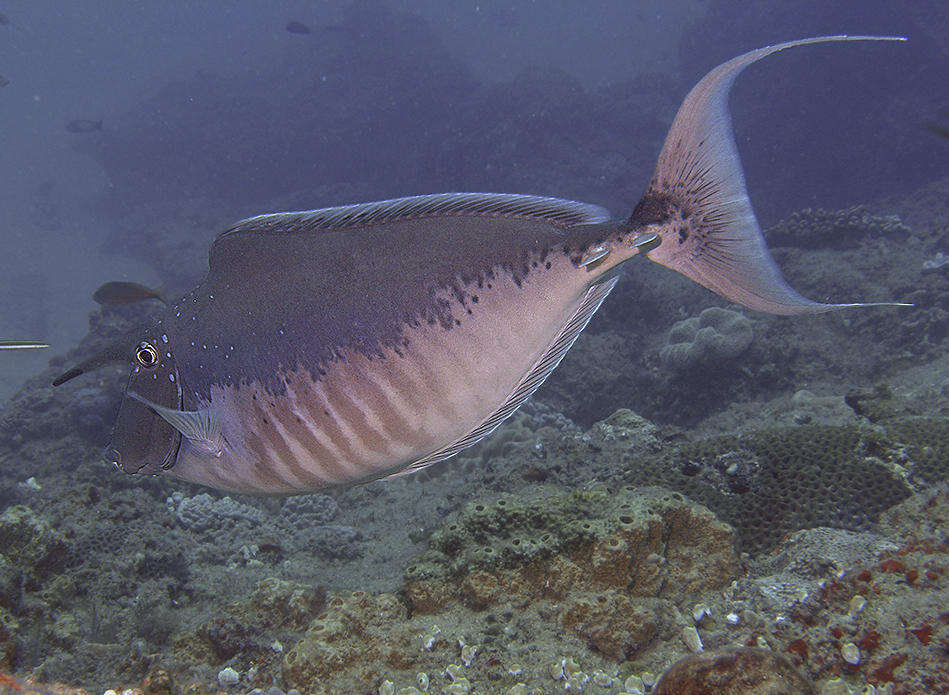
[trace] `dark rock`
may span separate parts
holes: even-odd
[[[768,650],[749,648],[727,648],[693,655],[680,660],[667,670],[656,685],[652,695],[815,695],[815,689],[805,678],[798,673],[788,660]]]

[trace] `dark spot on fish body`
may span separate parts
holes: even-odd
[[[640,227],[665,222],[671,217],[675,204],[670,196],[654,191],[648,191],[637,205],[627,223],[635,227]]]

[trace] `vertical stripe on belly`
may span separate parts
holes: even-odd
[[[375,452],[391,466],[405,460],[415,451],[419,444],[429,437],[423,404],[426,400],[426,394],[421,393],[417,383],[408,378],[406,371],[407,357],[391,354],[384,359],[366,360],[352,366],[358,385],[358,398],[370,423],[382,436],[384,445]]]
[[[354,368],[348,363],[343,363],[338,371],[331,372],[327,379],[327,397],[342,429],[347,433],[351,450],[355,458],[362,459],[373,454],[387,456],[390,452],[386,438],[380,423],[371,423],[370,419],[368,403],[362,402],[358,395],[372,382],[371,377]]]

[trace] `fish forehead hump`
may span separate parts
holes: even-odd
[[[190,340],[182,340],[183,361],[201,367],[187,370],[188,384],[204,397],[213,385],[257,382],[278,393],[285,388],[277,375],[302,366],[318,378],[321,367],[347,349],[355,349],[371,357],[381,357],[385,348],[399,348],[404,327],[429,323],[450,329],[468,288],[491,282],[496,273],[506,273],[517,280],[531,271],[531,263],[551,253],[584,247],[598,234],[595,225],[610,218],[601,207],[554,199],[498,194],[449,194],[379,202],[381,214],[320,214],[340,210],[361,210],[368,205],[254,217],[220,235],[211,248],[208,277],[192,294],[182,300],[180,322]],[[476,202],[480,207],[470,210],[444,209],[460,199]],[[415,209],[408,213],[398,209],[411,203]],[[445,301],[446,291],[459,302]],[[511,212],[511,200],[522,204]]]

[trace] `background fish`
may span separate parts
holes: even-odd
[[[20,340],[0,340],[0,350],[31,349],[40,349],[50,347],[49,344],[38,341]]]
[[[312,33],[311,32],[310,28],[306,25],[300,22],[296,21],[289,21],[284,28],[290,33],[303,35]]]
[[[945,138],[949,138],[949,109],[940,109],[938,112],[938,120],[931,121],[924,124],[924,127],[930,132],[934,134]]]
[[[110,306],[123,305],[151,299],[158,300],[164,304],[168,303],[162,290],[149,288],[138,283],[122,281],[114,281],[105,283],[95,290],[92,297],[99,305]]]
[[[529,398],[559,362],[615,284],[620,266],[640,253],[749,308],[780,314],[816,313],[863,304],[821,304],[802,297],[784,282],[763,242],[745,187],[725,106],[733,79],[749,64],[788,47],[817,42],[876,39],[838,36],[795,41],[749,52],[714,69],[687,96],[672,125],[645,194],[628,219],[614,220],[598,206],[551,198],[502,194],[451,193],[249,218],[220,235],[211,247],[207,278],[130,342],[131,374],[109,449],[112,463],[130,473],[161,473],[231,491],[289,495],[414,471],[451,456],[484,437]]]

